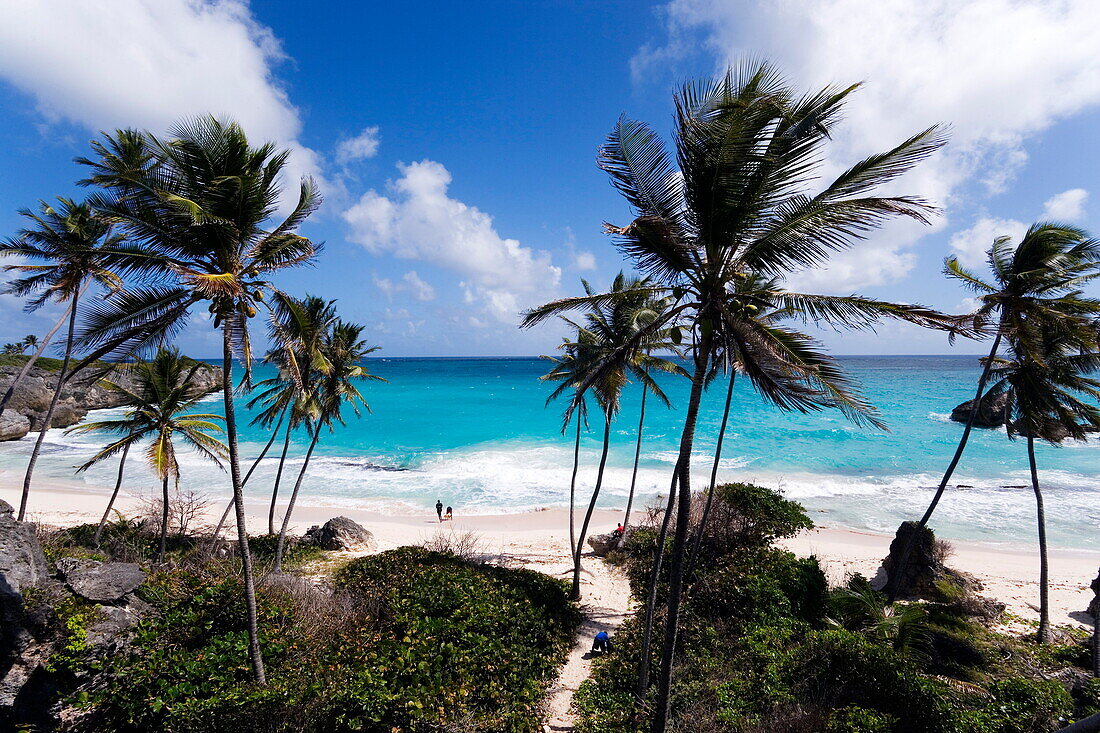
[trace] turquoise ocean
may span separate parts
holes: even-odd
[[[400,513],[429,512],[437,499],[465,514],[505,513],[567,505],[573,433],[561,434],[562,403],[544,405],[551,388],[537,379],[549,366],[538,358],[383,358],[369,360],[368,369],[389,381],[363,386],[372,412],[348,416],[348,426],[323,435],[303,488],[302,502]],[[775,487],[806,506],[817,523],[891,533],[902,519],[920,517],[963,429],[947,417],[955,405],[971,397],[978,374],[977,357],[947,356],[841,357],[888,425],[888,431],[856,427],[837,413],[789,414],[763,404],[746,380],[737,384],[719,476],[723,480],[751,481]],[[943,537],[1021,544],[1034,543],[1034,499],[1028,480],[1025,442],[1008,440],[1003,430],[977,430],[932,524]],[[1037,449],[1053,546],[1100,550],[1100,491],[1096,479],[1100,440]],[[686,380],[663,378],[673,409],[649,399],[637,493],[644,504],[667,490],[679,439],[688,387]],[[608,474],[599,505],[610,508],[625,506],[637,432],[640,387],[630,385],[613,429]],[[103,488],[113,486],[116,463],[75,476],[72,469],[91,456],[102,438],[67,436],[57,429],[49,434],[38,475]],[[693,458],[696,487],[703,487],[718,433],[726,382],[718,379],[704,396]],[[227,495],[225,474],[194,456],[183,456],[183,486],[219,498]],[[601,426],[594,423],[582,442],[581,492],[594,480]],[[269,436],[249,423],[244,397],[238,399],[243,457],[258,455]],[[278,456],[278,442],[245,490],[258,503],[270,491]],[[29,438],[0,445],[0,470],[21,471],[33,442]],[[130,491],[154,491],[152,475],[135,466],[127,483]],[[287,463],[296,470],[307,444],[304,433],[294,436]],[[202,405],[211,412],[221,412],[221,396],[212,394]],[[270,375],[270,367],[257,366],[255,379]]]

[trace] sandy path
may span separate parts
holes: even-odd
[[[571,711],[573,696],[581,683],[589,677],[592,662],[589,654],[594,636],[601,631],[606,631],[613,636],[616,629],[633,611],[628,580],[623,573],[599,559],[589,556],[584,559],[582,578],[582,596],[581,607],[585,616],[572,649],[556,680],[549,689],[547,701],[547,720],[543,731],[570,731],[574,729],[575,717]]]

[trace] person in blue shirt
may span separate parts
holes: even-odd
[[[607,631],[601,631],[595,635],[591,653],[603,653],[611,651],[611,641]]]

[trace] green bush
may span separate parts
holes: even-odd
[[[855,706],[850,706],[833,711],[829,716],[825,733],[889,733],[893,730],[898,718],[877,711]]]
[[[1058,719],[1069,714],[1073,707],[1072,698],[1058,681],[1013,677],[994,682],[988,687],[993,699],[987,706],[987,730],[991,733],[1046,733],[1056,728]]]

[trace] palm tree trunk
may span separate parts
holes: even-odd
[[[98,525],[93,540],[93,546],[97,549],[100,547],[101,537],[106,523],[112,510],[123,481],[124,470],[129,448],[131,444],[127,443],[121,456],[119,466],[116,483],[105,511]]]
[[[736,374],[736,370],[731,370],[730,380],[724,405],[724,410],[711,471],[708,494],[697,533],[693,545],[685,576],[690,581],[696,564],[708,523],[713,504],[717,472],[719,467],[730,410]]]
[[[79,290],[73,295],[69,315],[68,332],[62,366],[59,372],[56,386],[49,406],[41,424],[39,433],[29,460],[24,479],[18,519],[24,521],[34,469],[62,391],[71,357],[74,339],[77,308],[80,292]]]
[[[625,542],[627,529],[629,525],[630,516],[635,492],[636,482],[639,467],[646,407],[646,400],[648,392],[648,388],[643,383],[643,391],[640,408],[640,412],[637,441],[630,487],[628,495],[628,503],[624,514],[623,527],[623,533],[619,539],[619,547],[622,547]]]
[[[169,475],[166,473],[162,480],[162,501],[161,524],[158,551],[155,562],[160,563],[164,561],[166,550],[166,540],[168,528],[169,506]]]
[[[701,397],[710,356],[711,332],[704,330],[698,343],[695,358],[695,368],[678,458],[678,503],[670,569],[669,591],[665,635],[655,713],[652,728],[653,733],[665,733],[668,723],[671,688],[684,575],[691,504],[690,460]]]
[[[242,481],[242,488],[247,485],[250,478],[273,444],[278,434],[286,414],[285,408],[268,442],[257,458],[253,462],[247,473]],[[221,517],[212,534],[213,541],[216,542],[224,525],[229,513],[235,504],[232,498],[228,503]]]
[[[918,531],[912,533],[901,555],[897,567],[892,569],[887,585],[889,602],[894,603],[900,593],[898,582],[904,575],[914,542],[919,532],[927,525],[943,494],[947,484],[954,472],[963,454],[979,410],[982,396],[991,371],[993,361],[996,356],[1002,336],[999,328],[982,371],[968,417],[954,455],[939,484],[931,502],[918,524]]]
[[[273,573],[281,573],[286,534],[295,503],[311,458],[318,441],[320,432],[319,424],[315,429],[301,469],[296,480],[287,509],[284,515],[277,542]]]
[[[1094,594],[1092,605],[1093,615],[1092,658],[1092,672],[1094,677],[1100,677],[1100,572],[1097,577],[1091,584]]]
[[[1027,438],[1027,445],[1032,485],[1036,500],[1040,565],[1040,618],[1038,630],[1038,640],[1040,644],[1049,644],[1051,640],[1051,634],[1049,612],[1049,578],[1048,557],[1044,505],[1038,477],[1034,448],[1034,437],[1029,434]]]
[[[644,700],[649,686],[650,654],[659,580],[670,521],[675,505],[679,468],[678,464],[674,468],[668,499],[657,541],[657,545],[652,568],[651,568],[641,647],[641,657],[636,694],[636,698],[639,703]]]
[[[51,329],[43,338],[34,354],[26,361],[9,386],[0,402],[0,414],[6,409],[19,383],[24,379],[39,357],[42,355],[56,333],[65,322],[72,309],[72,305],[63,313]]]
[[[583,419],[583,415],[580,409],[576,409],[577,422],[573,464],[570,487],[569,512],[570,547],[571,553],[575,554],[576,543],[575,520],[575,490],[577,477],[579,466],[579,456],[581,433]]]
[[[269,510],[269,535],[275,535],[274,522],[274,518],[278,493],[290,441],[293,422],[288,422],[285,433],[285,437],[277,473],[275,478]]]
[[[580,584],[581,560],[583,549],[583,545],[591,519],[602,485],[609,448],[611,420],[611,413],[609,409],[605,411],[605,426],[603,440],[603,447],[597,475],[597,479],[574,550],[574,568],[570,596],[573,601],[581,599]]]
[[[239,450],[233,393],[234,389],[232,373],[233,361],[233,320],[232,315],[225,317],[223,325],[223,369],[222,386],[231,477],[240,556],[242,561],[242,571],[248,616],[249,654],[255,679],[261,685],[266,685],[266,676],[259,641],[258,616],[253,572],[243,505],[243,485],[240,475]]]

